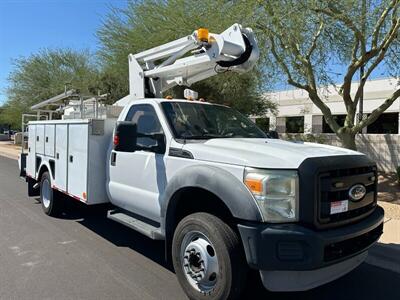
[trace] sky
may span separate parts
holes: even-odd
[[[88,49],[92,51],[96,51],[99,45],[95,35],[96,31],[101,25],[102,21],[106,16],[111,6],[116,7],[125,7],[128,0],[17,0],[0,0],[0,104],[6,100],[5,90],[7,85],[7,78],[13,66],[13,59],[21,57],[26,57],[44,48],[59,48]]]

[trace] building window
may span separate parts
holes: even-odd
[[[262,130],[265,132],[268,132],[270,127],[270,119],[268,118],[257,118],[255,121],[256,125]]]
[[[376,134],[398,134],[399,120],[399,113],[385,113],[380,115],[376,121],[367,127],[367,133]]]
[[[303,133],[304,131],[304,116],[299,116],[301,117],[286,117],[286,133]]]
[[[344,126],[345,118],[346,120],[346,115],[334,115],[333,117],[336,122],[337,122],[340,127]],[[323,133],[334,133],[330,127],[327,123],[324,115],[323,120]]]

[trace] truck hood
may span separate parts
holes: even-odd
[[[302,142],[292,142],[275,139],[252,139],[228,138],[226,139],[211,139],[205,142],[193,143],[188,143],[183,146],[183,150],[189,151],[193,154],[194,159],[222,163],[262,168],[295,169],[306,159],[312,157],[324,157],[344,155],[363,155],[362,153],[342,148],[319,144]]]

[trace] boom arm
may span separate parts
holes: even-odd
[[[204,29],[195,30],[193,34],[165,44],[134,55],[129,54],[129,71],[130,93],[134,98],[157,97],[162,97],[162,92],[176,85],[184,85],[189,86],[194,83],[213,76],[226,70],[238,72],[245,72],[251,69],[257,61],[259,57],[259,49],[253,33],[250,28],[243,28],[238,24],[234,24],[221,34],[205,33],[209,36],[204,37]],[[192,55],[182,57],[190,51]]]

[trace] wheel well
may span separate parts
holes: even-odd
[[[48,167],[44,165],[42,166],[41,166],[38,174],[37,181],[40,182],[43,174],[46,172],[49,172],[48,168],[46,168]]]
[[[221,199],[214,194],[202,188],[191,187],[189,188],[184,188],[176,192],[171,200],[175,202],[174,212],[175,216],[174,221],[174,229],[180,221],[186,216],[193,213],[198,212],[206,212],[214,215],[229,223],[233,221],[233,217],[227,206],[226,206]]]
[[[204,212],[209,213],[219,218],[232,227],[235,231],[237,230],[234,224],[235,219],[229,209],[220,198],[210,191],[201,188],[193,187],[186,187],[188,188],[183,188],[174,193],[174,194],[170,200],[170,204],[167,211],[165,228],[166,230],[166,255],[167,261],[170,261],[172,240],[174,232],[178,224],[185,216],[198,212]]]

